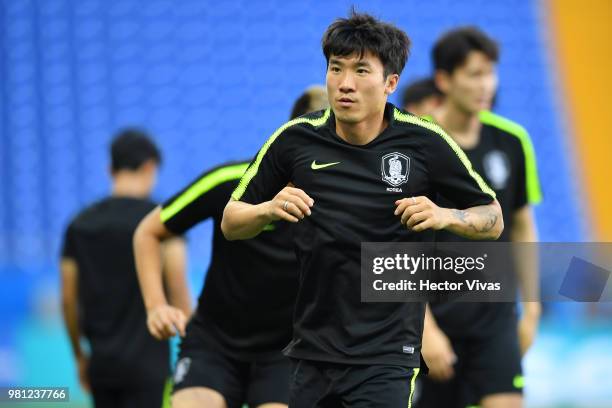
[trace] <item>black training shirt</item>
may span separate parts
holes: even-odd
[[[532,143],[526,130],[519,125],[503,117],[488,111],[482,111],[479,116],[482,125],[477,145],[469,149],[464,149],[474,168],[494,190],[502,210],[504,222],[504,230],[498,241],[509,242],[516,212],[526,205],[539,203],[541,199],[540,186]],[[449,303],[432,304],[432,310],[439,326],[452,338],[467,337],[489,337],[501,327],[508,318],[512,318],[515,312],[515,304],[506,302],[498,303]],[[466,239],[445,231],[437,231],[435,240],[447,242],[462,242]],[[440,196],[439,201],[440,206],[453,206],[452,200]]]
[[[220,228],[223,211],[231,195],[248,166],[249,162],[234,162],[223,164],[205,172],[183,190],[163,204],[161,220],[170,231],[181,234],[205,219],[213,219],[213,237],[211,259],[204,286],[199,298],[195,316],[196,322],[205,325],[205,330],[217,343],[239,358],[248,359],[254,358],[261,359],[278,353],[291,340],[293,307],[297,291],[297,279],[298,265],[291,242],[291,224],[281,221],[270,224],[256,238],[246,241],[226,241]]]
[[[133,234],[140,221],[156,206],[150,200],[122,197],[109,197],[83,210],[70,224],[65,235],[62,257],[74,259],[78,266],[78,292],[80,311],[80,325],[91,346],[90,375],[93,384],[122,385],[162,382],[169,376],[169,347],[167,341],[158,341],[149,334],[146,324],[146,313],[136,274],[132,242]]]
[[[406,366],[418,366],[424,314],[424,303],[360,303],[360,246],[362,242],[389,242],[432,241],[432,232],[415,233],[408,231],[394,214],[396,200],[407,197],[424,195],[433,200],[439,192],[451,197],[463,208],[492,203],[494,194],[474,171],[463,153],[439,127],[387,104],[385,111],[386,129],[368,144],[359,146],[346,143],[335,133],[335,119],[332,110],[320,111],[292,120],[277,130],[262,147],[232,195],[233,199],[255,204],[270,200],[290,181],[314,199],[312,215],[299,222],[294,230],[296,251],[300,265],[299,288],[295,311],[293,340],[286,350],[290,357],[353,364],[398,364]]]

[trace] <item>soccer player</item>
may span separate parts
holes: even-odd
[[[496,65],[499,53],[497,44],[477,28],[467,27],[448,32],[437,41],[432,52],[436,83],[445,96],[440,109],[433,113],[433,120],[447,131],[463,149],[476,170],[495,191],[503,212],[505,229],[499,239],[503,241],[536,242],[536,232],[531,206],[540,201],[541,196],[532,144],[526,131],[516,123],[488,111],[497,89]],[[423,354],[430,369],[429,378],[425,379],[419,407],[465,407],[471,405],[486,407],[519,407],[522,403],[522,377],[520,360],[533,341],[539,321],[540,303],[531,301],[523,303],[523,316],[518,326],[514,303],[463,303],[431,304],[432,315],[427,313],[423,341]],[[517,259],[516,265],[520,281],[533,288],[537,286],[537,269],[533,259]],[[456,241],[462,238],[441,231],[435,238],[440,241]],[[441,205],[449,204],[449,199],[442,199]]]
[[[293,339],[285,350],[294,363],[291,379],[290,407],[348,406],[353,407],[409,407],[420,364],[420,347],[425,306],[421,303],[360,303],[360,246],[362,242],[432,241],[434,230],[445,229],[472,238],[495,239],[503,229],[501,212],[492,192],[475,172],[459,148],[438,126],[402,111],[387,102],[388,96],[395,91],[408,54],[409,40],[406,34],[394,26],[353,11],[350,16],[332,23],[323,36],[322,45],[327,64],[326,84],[331,108],[307,115],[282,125],[264,144],[242,178],[224,212],[221,229],[228,239],[248,239],[259,235],[271,221],[284,220],[294,223],[294,245],[300,266],[298,292],[295,306]],[[460,209],[440,208],[431,201],[438,192],[454,197]]]
[[[417,116],[423,116],[430,115],[437,109],[438,109],[443,99],[443,95],[437,88],[433,79],[434,78],[424,78],[413,82],[406,87],[402,96],[402,105],[405,110]]]
[[[61,263],[63,314],[78,368],[80,382],[85,389],[91,391],[96,408],[137,407],[161,407],[165,384],[170,374],[169,344],[152,338],[147,332],[145,311],[137,280],[132,247],[132,237],[138,223],[155,205],[148,197],[155,183],[157,168],[161,160],[160,152],[145,132],[134,129],[128,129],[119,133],[112,143],[112,194],[81,211],[69,225],[65,235]],[[167,242],[164,248],[164,275],[172,282],[184,282],[183,267],[185,260],[184,243],[179,239]],[[174,305],[186,315],[190,313],[189,298],[182,292],[184,285],[166,287]],[[89,341],[91,352],[88,356],[81,346],[81,336]]]
[[[184,329],[186,317],[177,309],[167,304],[162,288],[159,246],[163,240],[177,234],[182,234],[205,219],[213,219],[212,257],[196,312],[186,329],[186,336],[181,343],[179,360],[175,372],[172,404],[174,408],[204,407],[212,408],[239,407],[246,402],[251,407],[271,408],[287,406],[291,363],[280,351],[291,340],[293,307],[297,290],[297,262],[291,245],[290,224],[285,222],[271,222],[266,225],[263,233],[254,240],[233,242],[225,240],[219,227],[224,208],[239,180],[249,165],[248,161],[226,163],[207,171],[184,189],[148,215],[138,228],[134,240],[139,276],[148,313],[148,324],[151,334],[157,338],[164,339]],[[295,103],[291,114],[297,116],[327,107],[327,98],[320,98],[322,87],[311,87]]]

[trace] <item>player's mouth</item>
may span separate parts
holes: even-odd
[[[352,99],[347,97],[344,97],[337,99],[339,106],[344,107],[350,107],[354,105],[355,103],[356,102]]]

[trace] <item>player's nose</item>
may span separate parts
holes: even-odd
[[[345,92],[350,92],[355,90],[355,83],[353,75],[349,73],[344,73],[340,79],[339,86],[340,91]]]

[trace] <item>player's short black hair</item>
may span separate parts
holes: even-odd
[[[112,171],[127,170],[136,170],[148,160],[152,160],[158,164],[161,164],[161,153],[149,135],[143,130],[136,128],[127,128],[119,131],[114,137],[111,146]]]
[[[304,92],[295,102],[290,115],[290,119],[293,119],[311,112],[322,109],[328,106],[326,90],[323,86],[316,85],[308,88]]]
[[[472,26],[468,26],[451,30],[438,39],[433,48],[432,53],[432,57],[434,69],[445,71],[451,73],[457,68],[464,64],[469,53],[473,51],[479,51],[483,53],[492,61],[497,62],[499,57],[499,48],[497,43],[478,28]]]
[[[414,81],[407,86],[404,90],[402,97],[402,106],[404,107],[410,104],[414,103],[418,103],[429,97],[434,96],[442,96],[442,92],[437,88],[433,79],[434,78],[424,78],[419,80]]]
[[[401,74],[408,58],[411,42],[406,33],[393,25],[378,20],[369,14],[359,13],[352,9],[348,18],[339,18],[329,26],[323,36],[322,43],[323,52],[328,64],[331,56],[348,56],[357,53],[361,58],[366,52],[370,52],[380,58],[384,68],[385,77],[390,74]]]

